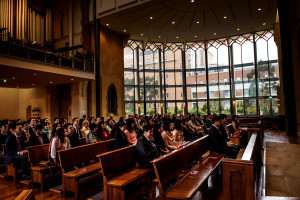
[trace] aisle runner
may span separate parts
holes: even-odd
[[[266,183],[265,189],[266,187],[265,194],[267,196],[279,196],[296,197],[300,197],[300,144],[292,144],[280,143],[266,142],[266,179],[265,185]]]

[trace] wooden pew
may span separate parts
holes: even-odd
[[[205,136],[189,144],[181,149],[162,158],[157,159],[153,161],[153,165],[155,170],[156,177],[158,181],[159,192],[160,194],[160,199],[191,199],[195,195],[197,191],[202,190],[206,191],[207,195],[208,183],[208,178],[215,170],[219,165],[221,161],[225,156],[225,154],[210,153],[209,155],[203,158],[202,157],[209,149],[209,142],[208,136]],[[200,161],[196,165],[192,165],[196,162],[194,161]]]
[[[79,185],[83,183],[87,182],[101,175],[99,172],[100,170],[100,165],[97,163],[87,165],[78,169],[74,170],[74,166],[82,165],[84,163],[88,163],[93,160],[96,160],[96,155],[111,151],[115,149],[115,145],[114,140],[107,140],[109,141],[97,142],[99,143],[89,144],[73,148],[66,150],[62,150],[58,152],[61,167],[62,171],[62,188],[63,196],[65,196],[66,191],[70,191],[75,193],[75,199],[79,199]]]
[[[254,200],[255,198],[256,184],[257,170],[261,163],[261,153],[260,140],[257,133],[253,133],[250,139],[242,157],[241,160],[231,159],[223,159],[222,163],[223,165],[223,188],[224,194],[223,198],[226,200],[241,200],[239,199],[248,200]]]
[[[133,187],[133,185],[137,186],[135,190],[139,189],[137,183],[138,182],[145,178],[149,175],[151,176],[152,169],[144,169],[136,167],[137,158],[135,150],[135,146],[131,146],[123,148],[114,151],[98,155],[100,162],[100,167],[102,170],[104,190],[104,200],[125,200],[126,190],[129,187]]]
[[[13,180],[16,185],[17,181],[17,169],[14,163],[10,163],[12,164],[6,164],[6,174],[5,176],[6,180],[9,176],[13,177]],[[5,149],[5,144],[1,144],[4,154],[4,159],[5,157],[6,152]]]
[[[51,171],[52,166],[39,166],[39,163],[42,161],[48,161],[49,144],[43,144],[45,145],[40,145],[29,147],[27,147],[30,165],[31,167],[31,179],[32,183],[39,183],[43,192],[44,189],[45,178]],[[47,176],[48,181],[49,179],[54,177],[52,174],[51,176]],[[61,175],[61,173],[60,173],[56,175]]]
[[[34,195],[33,190],[23,190],[20,195],[17,196],[15,200],[35,200],[35,196]]]
[[[86,145],[86,138],[78,138],[78,144],[79,146]]]

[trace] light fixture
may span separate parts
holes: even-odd
[[[74,78],[70,79],[72,81],[75,79],[72,79]]]
[[[237,28],[237,31],[241,30],[239,29],[241,28]]]
[[[143,36],[143,34],[140,35]]]
[[[216,33],[213,34],[216,35]]]
[[[161,36],[157,36],[160,38],[161,38]]]
[[[108,22],[106,25],[107,26],[109,26]]]
[[[175,24],[175,21],[173,21],[172,24]]]
[[[34,73],[34,77],[35,76],[38,74]]]
[[[224,19],[227,19],[227,16],[224,16]]]
[[[260,11],[263,9],[259,8],[256,10]]]
[[[263,25],[264,26],[267,24],[264,22]]]
[[[13,81],[15,78],[16,77],[12,77]]]
[[[199,24],[201,22],[198,21],[195,23]]]
[[[180,37],[176,36],[177,39]]]
[[[54,83],[52,82],[51,80],[50,84]]]
[[[35,84],[32,84],[32,86],[35,86]]]
[[[150,20],[154,19],[152,18],[154,17],[150,16]]]
[[[197,35],[193,36],[196,38],[197,38]]]
[[[126,29],[122,30],[125,32],[126,32]]]
[[[191,0],[191,3],[194,3],[194,0]]]

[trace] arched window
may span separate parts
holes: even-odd
[[[107,96],[107,113],[108,111],[107,115],[111,114],[118,115],[117,110],[117,92],[116,88],[114,84],[112,84],[108,87]]]

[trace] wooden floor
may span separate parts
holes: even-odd
[[[28,189],[28,187],[23,187],[22,183],[15,184],[11,181],[5,181],[2,179],[0,179],[0,200],[4,199],[13,200],[21,193],[23,189]],[[290,137],[285,136],[285,132],[283,131],[265,130],[264,133],[265,137],[264,138],[264,142],[268,141],[269,142],[289,143],[296,144],[300,144],[300,138],[296,138]],[[34,188],[34,193],[37,200],[57,200],[64,199],[69,200],[74,199],[72,194],[68,194],[67,198],[62,198],[60,195],[47,190],[45,192],[41,192],[38,188]],[[209,191],[209,195],[211,200],[222,200],[223,195],[222,188],[222,181],[217,179],[210,181],[209,186],[213,186],[215,187],[210,187]],[[102,191],[99,187],[96,191],[90,191],[86,190],[81,192],[81,199],[86,199],[91,196],[92,196],[96,193]],[[201,199],[201,193],[197,193],[193,199]],[[260,182],[258,186],[262,186],[262,182]],[[260,198],[259,194],[257,199],[261,199]],[[261,193],[259,190],[258,192],[260,195]],[[260,188],[262,187],[257,187]]]

